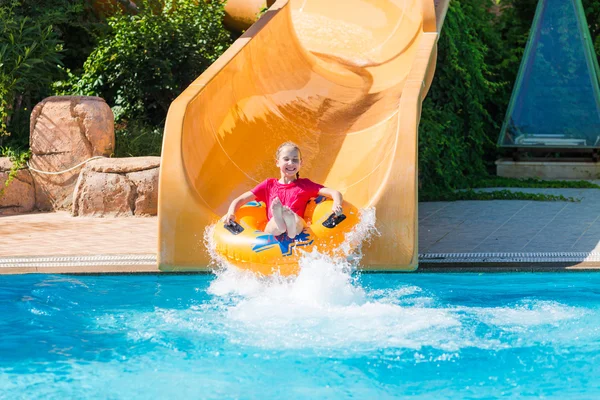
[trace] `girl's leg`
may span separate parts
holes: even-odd
[[[283,219],[284,219],[287,231],[287,235],[293,240],[298,234],[302,232],[305,226],[305,221],[289,208],[287,207],[283,207]]]
[[[286,230],[286,226],[285,222],[283,218],[283,207],[279,199],[276,197],[271,205],[271,209],[273,217],[268,222],[265,228],[265,233],[271,234],[276,236],[283,234]]]

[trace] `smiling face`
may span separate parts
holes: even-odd
[[[292,146],[285,146],[280,149],[276,164],[280,170],[282,178],[284,177],[291,178],[295,178],[300,169],[301,165],[301,158],[300,153],[298,149]]]

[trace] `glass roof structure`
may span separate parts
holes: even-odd
[[[570,149],[575,148],[600,148],[600,76],[597,57],[594,50],[583,8],[580,0],[539,0],[533,24],[499,139],[498,145],[502,147]]]

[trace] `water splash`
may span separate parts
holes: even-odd
[[[438,338],[444,336],[430,333],[437,330],[459,325],[458,320],[445,310],[428,309],[418,306],[408,308],[396,302],[404,293],[396,291],[375,294],[369,293],[359,282],[360,275],[354,273],[361,258],[361,246],[377,234],[375,209],[361,210],[359,222],[351,232],[347,233],[343,244],[335,251],[333,256],[321,254],[315,249],[311,252],[304,252],[299,261],[300,270],[297,276],[285,277],[279,275],[261,276],[229,266],[218,256],[214,258],[221,267],[215,272],[217,276],[206,291],[215,297],[215,301],[224,304],[224,324],[231,340],[237,343],[274,349],[291,348],[347,349],[352,348],[367,351],[378,348],[397,347],[419,348],[428,343],[443,347]],[[206,231],[209,245],[211,231]],[[418,335],[425,330],[431,331],[426,335]],[[431,340],[422,338],[429,335]],[[405,294],[409,295],[413,292],[409,290]]]
[[[344,257],[350,261],[355,265],[358,265],[362,257],[362,247],[365,243],[369,243],[373,237],[379,236],[379,233],[376,227],[376,212],[375,208],[368,208],[359,210],[359,223],[349,232],[345,236],[345,240],[339,247],[339,256]]]
[[[520,330],[543,326],[554,327],[573,318],[580,318],[582,312],[560,304],[536,301],[524,302],[500,308],[459,307],[440,304],[438,299],[417,286],[410,285],[387,289],[372,289],[361,285],[361,275],[356,273],[361,257],[361,247],[377,234],[375,209],[361,210],[360,221],[352,231],[347,234],[344,242],[332,256],[321,254],[315,249],[302,255],[299,262],[300,270],[297,276],[287,277],[278,275],[262,276],[230,266],[215,254],[216,276],[206,291],[214,299],[200,311],[211,314],[213,322],[219,321],[220,328],[216,329],[233,343],[266,349],[309,349],[336,353],[340,351],[359,353],[385,349],[412,349],[417,362],[431,361],[436,363],[438,355],[453,361],[465,347],[500,351],[516,344],[501,340]],[[435,349],[443,353],[421,359],[423,348]],[[487,326],[493,334],[480,336],[474,326]],[[212,237],[209,229],[206,238]]]
[[[398,297],[399,292],[385,294],[378,299],[372,298],[358,282],[358,276],[351,273],[353,269],[350,263],[342,258],[333,258],[314,251],[304,255],[300,261],[301,269],[297,277],[268,276],[264,277],[235,269],[229,269],[219,272],[207,291],[229,305],[226,309],[224,315],[230,340],[240,344],[272,349],[295,349],[304,348],[333,350],[337,349],[367,351],[378,348],[397,347],[420,348],[423,343],[422,339],[411,336],[417,332],[426,329],[449,327],[457,324],[457,320],[443,310],[424,310],[416,307],[407,308],[392,302],[390,296]]]

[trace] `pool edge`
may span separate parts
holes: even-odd
[[[428,253],[419,255],[419,267],[416,272],[514,272],[567,271],[589,271],[600,270],[600,252],[551,252],[541,253]],[[156,254],[140,254],[77,255],[47,256],[28,256],[0,257],[0,275],[40,273],[45,274],[95,274],[172,273],[159,270],[156,259]],[[408,273],[404,271],[364,271],[365,273],[389,272]]]

